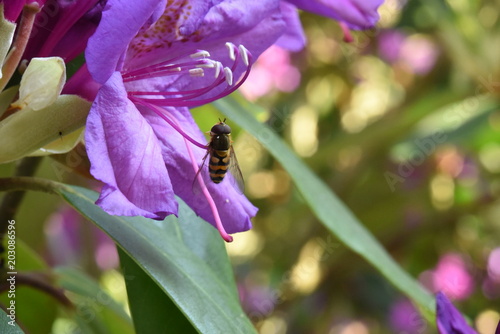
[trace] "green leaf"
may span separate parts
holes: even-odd
[[[134,334],[131,318],[124,312],[124,307],[117,302],[106,292],[101,288],[99,284],[90,277],[83,273],[75,269],[66,267],[60,267],[55,270],[58,276],[58,282],[66,291],[70,292],[69,297],[77,309],[72,315],[75,322],[83,333],[128,334]]]
[[[123,251],[119,250],[120,260],[121,265],[126,281],[129,305],[134,321],[135,330],[137,334],[141,334],[156,333],[160,334],[169,332],[172,333],[198,333],[184,315],[172,301],[148,275]]]
[[[208,245],[223,242],[213,233],[205,233],[210,226],[199,219],[191,219],[195,216],[189,213],[187,222],[182,220],[188,208],[179,199],[181,212],[179,221],[173,218],[160,222],[140,217],[126,217],[110,216],[94,204],[98,196],[94,191],[74,186],[61,186],[54,190],[60,194],[74,207],[108,234],[121,248],[169,297],[198,331],[205,333],[221,332],[234,333],[252,333],[256,331],[241,309],[235,284],[228,284],[228,280],[232,278],[232,273],[228,272],[228,264],[221,264],[228,261],[226,251],[215,254],[205,249],[201,250],[192,246],[195,244]],[[182,224],[193,224],[192,228],[187,228],[181,228]],[[206,238],[214,239],[207,242]],[[212,256],[209,262],[207,256]],[[165,319],[170,315],[164,314]]]
[[[252,104],[238,101],[230,96],[213,103],[224,115],[254,136],[281,164],[288,173],[314,213],[321,222],[349,248],[363,257],[376,268],[397,288],[419,305],[423,310],[428,312],[427,316],[434,313],[434,298],[416,281],[395,262],[381,245],[344,204],[338,198],[292,151],[268,126],[257,121],[252,115],[261,112],[260,108]]]
[[[416,125],[416,129],[404,142],[399,145],[399,150],[409,152],[423,151],[426,155],[433,153],[437,145],[442,145],[446,143],[453,143],[465,147],[471,147],[476,149],[488,141],[498,142],[499,133],[491,128],[490,119],[492,114],[496,112],[499,108],[499,103],[494,97],[486,95],[479,95],[467,98],[461,101],[447,105],[437,110],[422,120]]]
[[[5,334],[22,334],[24,333],[14,321],[7,315],[3,309],[0,309],[0,333]],[[10,322],[11,324],[8,323]]]

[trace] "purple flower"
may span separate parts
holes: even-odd
[[[169,1],[167,5],[153,1],[132,2],[123,0],[110,0],[107,4],[100,24],[88,45],[86,56],[89,70],[94,79],[101,84],[87,121],[86,142],[89,157],[92,163],[91,174],[104,184],[97,204],[110,214],[133,216],[138,215],[159,220],[170,214],[177,214],[176,195],[183,199],[200,216],[218,228],[225,241],[233,239],[226,234],[251,229],[250,219],[258,210],[227,181],[217,184],[198,178],[201,189],[198,194],[191,189],[196,172],[206,152],[205,138],[193,120],[188,108],[211,102],[234,91],[248,75],[253,56],[257,56],[275,42],[286,28],[278,2],[269,0],[252,3],[245,1],[225,1],[209,6],[205,1]]]
[[[379,19],[379,15],[377,12],[378,7],[383,3],[383,0],[285,0],[288,2],[295,5],[300,9],[331,18],[346,24],[349,28],[357,30],[368,29],[373,27]]]
[[[217,185],[198,176],[197,182],[201,190],[196,194],[192,189],[193,180],[207,149],[205,139],[192,118],[188,108],[203,105],[225,96],[237,89],[248,76],[254,59],[276,42],[290,50],[300,50],[305,41],[297,12],[292,5],[276,0],[253,2],[242,0],[209,2],[200,0],[184,1],[144,1],[108,0],[98,28],[89,41],[86,53],[88,69],[94,80],[103,86],[98,91],[87,121],[86,142],[93,177],[103,182],[103,187],[97,204],[110,214],[133,216],[139,215],[155,219],[162,219],[168,215],[177,213],[176,195],[182,198],[196,213],[216,227],[225,240],[233,240],[227,233],[235,233],[251,228],[250,219],[258,210],[227,181]],[[368,11],[378,5],[356,5],[363,14],[356,15],[345,12],[346,16],[332,16],[330,9],[351,11],[351,7],[333,6],[315,3],[307,7],[322,14],[344,20],[354,27],[369,26],[374,22]]]
[[[440,292],[436,295],[437,307],[436,315],[437,317],[437,325],[438,329],[441,334],[477,334],[477,332],[468,325],[463,317],[457,309],[453,305],[449,300],[444,293]]]

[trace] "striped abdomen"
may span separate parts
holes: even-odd
[[[209,172],[211,180],[215,183],[220,183],[224,178],[227,172],[229,164],[230,158],[229,154],[229,150],[212,150],[210,154],[209,168]]]

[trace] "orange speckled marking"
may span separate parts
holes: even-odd
[[[155,24],[149,27],[141,29],[130,45],[129,50],[129,57],[139,58],[144,56],[155,49],[164,48],[170,48],[175,41],[186,42],[190,40],[197,41],[201,39],[198,31],[190,36],[180,36],[178,30],[181,25],[190,17],[192,7],[187,0],[168,0],[166,4],[165,11]]]

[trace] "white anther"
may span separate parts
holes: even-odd
[[[215,78],[218,78],[220,73],[222,69],[222,64],[219,62],[215,62]]]
[[[226,42],[225,46],[226,46],[229,52],[229,56],[231,60],[235,61],[235,45],[233,43],[227,42]]]
[[[226,67],[224,67],[224,73],[226,81],[230,87],[233,83],[233,74],[230,68]]]
[[[249,66],[249,60],[248,55],[249,51],[242,45],[239,45],[238,48],[240,52],[241,57],[243,61],[246,66]]]
[[[190,76],[197,77],[203,77],[204,75],[204,70],[201,68],[193,68],[195,69],[190,69],[189,72]]]
[[[191,58],[206,58],[210,57],[210,53],[207,51],[204,50],[197,52],[190,55]]]
[[[200,64],[197,64],[196,67],[201,68],[214,68],[216,66],[215,61],[209,60],[208,61]]]
[[[225,202],[228,203],[231,201],[228,199],[226,199]]]
[[[180,72],[181,71],[181,67],[174,67],[176,68],[171,68],[168,70],[172,71],[177,72],[175,71]]]

